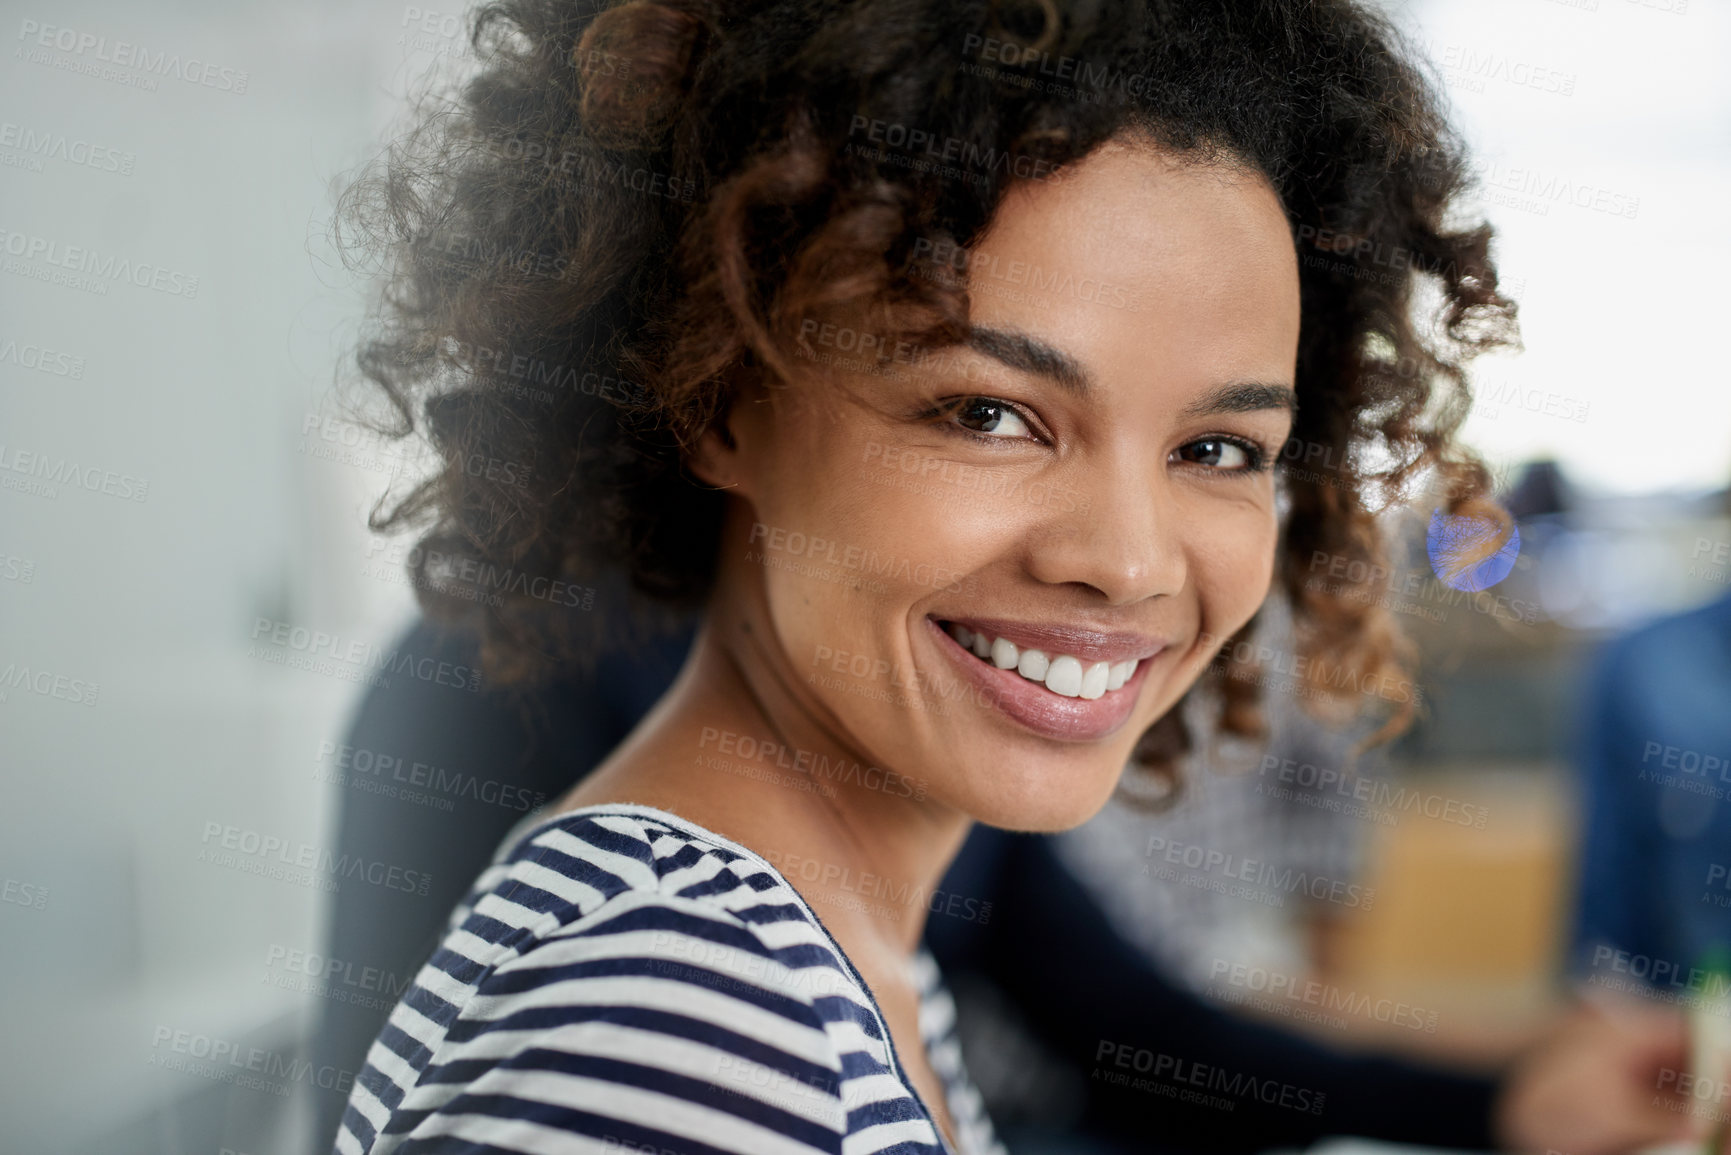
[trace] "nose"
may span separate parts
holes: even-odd
[[[1099,592],[1112,606],[1129,605],[1151,597],[1176,595],[1189,578],[1182,520],[1163,462],[1121,461],[1092,473],[1086,490],[1054,483],[1045,515],[1030,541],[1029,572],[1038,580],[1053,585],[1078,583]]]

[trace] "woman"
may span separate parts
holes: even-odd
[[[919,945],[925,913],[968,903],[935,887],[972,822],[1032,832],[1071,828],[1099,810],[1124,774],[1170,792],[1191,698],[1227,733],[1255,734],[1257,684],[1278,676],[1309,698],[1389,703],[1393,730],[1413,708],[1397,636],[1366,590],[1305,587],[1315,554],[1379,560],[1378,507],[1426,477],[1455,513],[1483,512],[1484,469],[1454,447],[1466,357],[1513,341],[1513,304],[1497,294],[1487,230],[1444,223],[1467,164],[1391,30],[1351,3],[1069,5],[629,3],[600,13],[581,3],[513,0],[482,10],[474,34],[483,70],[350,198],[348,217],[396,257],[396,283],[360,365],[443,454],[444,469],[376,520],[433,523],[414,575],[426,605],[476,617],[490,677],[522,678],[663,606],[703,606],[704,623],[680,678],[596,773],[508,837],[374,1046],[346,1113],[337,1151],[991,1151],[997,1146],[960,1062],[941,979]],[[1257,648],[1247,631],[1277,576],[1302,632],[1298,655]],[[570,592],[611,564],[626,569],[643,605],[581,608]],[[1437,295],[1411,315],[1419,278]]]

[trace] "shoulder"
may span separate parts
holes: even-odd
[[[1628,631],[1603,646],[1600,653],[1601,665],[1637,674],[1648,668],[1674,665],[1679,653],[1722,661],[1731,647],[1731,595],[1684,612],[1660,617]]]
[[[1620,635],[1601,645],[1589,663],[1586,720],[1589,730],[1618,725],[1648,738],[1675,732],[1690,733],[1717,728],[1710,720],[1722,718],[1722,686],[1731,673],[1731,596],[1680,614],[1664,616]]]
[[[467,925],[474,916],[504,916],[512,926],[516,946],[524,946],[540,935],[593,913],[601,905],[630,893],[677,893],[690,883],[693,868],[710,876],[726,872],[741,856],[704,843],[693,831],[671,827],[648,816],[615,809],[588,808],[552,816],[530,815],[514,826],[451,915],[447,930]]]
[[[496,940],[501,948],[463,1000],[399,1120],[417,1141],[459,1134],[464,1119],[532,1116],[540,1126],[656,1150],[837,1151],[848,1122],[841,1095],[842,1058],[831,1032],[833,995],[848,996],[849,979],[796,895],[758,860],[698,833],[639,814],[575,812],[534,828],[492,866],[492,879],[452,937]]]
[[[567,957],[638,959],[653,963],[653,973],[712,988],[719,978],[750,979],[746,989],[771,992],[807,1005],[836,991],[848,976],[823,932],[790,886],[760,859],[698,829],[639,814],[578,812],[533,830],[496,863],[497,879],[473,907],[477,914],[506,913],[528,933],[514,957],[500,962],[495,975],[531,972]]]

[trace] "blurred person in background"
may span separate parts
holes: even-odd
[[[424,604],[477,626],[480,665],[499,682],[548,675],[567,656],[599,664],[614,692],[630,692],[600,632],[527,590],[480,609],[462,575],[498,569],[568,586],[624,566],[633,601],[707,614],[677,682],[596,770],[509,830],[373,1045],[342,1122],[338,1151],[528,1149],[551,1131],[660,1150],[757,1150],[756,1135],[798,1144],[845,1135],[863,1149],[990,1151],[996,1143],[955,1047],[953,1009],[919,941],[928,908],[889,921],[784,878],[757,854],[911,872],[950,917],[989,890],[977,877],[945,892],[937,877],[977,819],[985,874],[1013,884],[992,914],[988,950],[1025,966],[1016,1004],[1045,1010],[1060,1053],[1093,1064],[1106,1131],[1170,1141],[1217,1131],[1224,1110],[1288,1136],[1287,1114],[1330,1115],[1320,1091],[1241,1069],[1255,1102],[1150,1111],[1149,1068],[1208,1072],[1233,1023],[1194,1015],[1166,1052],[1151,1049],[1175,1023],[1147,1019],[1149,977],[1037,839],[988,831],[1066,829],[1098,810],[1128,764],[1169,784],[1191,744],[1180,704],[1195,686],[1224,734],[1260,730],[1237,645],[1276,578],[1289,598],[1312,690],[1352,702],[1328,668],[1386,680],[1402,669],[1398,633],[1374,605],[1305,587],[1303,559],[1318,547],[1373,561],[1382,547],[1373,492],[1434,470],[1454,511],[1483,507],[1484,470],[1454,445],[1463,362],[1512,338],[1512,303],[1497,294],[1488,230],[1442,223],[1467,168],[1430,91],[1384,22],[1349,3],[1274,5],[1237,19],[1212,3],[1103,11],[722,9],[642,0],[605,12],[528,0],[487,8],[475,31],[488,68],[357,200],[357,215],[403,263],[362,369],[441,451],[446,469],[380,519],[384,527],[433,522],[415,577]],[[1015,728],[952,723],[896,697],[801,678],[812,643],[901,658],[882,628],[906,621],[969,677],[1030,705]],[[825,748],[937,788],[908,806],[853,789],[829,812],[752,771],[721,782],[686,757],[732,725],[777,749]],[[1098,504],[932,511],[925,492],[870,485],[871,447],[1000,469],[1063,444],[1064,492]],[[936,557],[995,597],[823,582],[758,540],[792,526]],[[1102,650],[1078,692],[1022,625],[972,616],[1016,602],[1101,626],[1141,604],[1184,638],[1125,660]],[[726,968],[775,953],[761,926],[807,931],[840,983],[837,1006],[792,985],[760,991],[787,1023],[723,1024],[712,980],[763,988],[764,975]],[[510,378],[520,363],[593,366],[645,382],[609,399],[568,389],[548,404]],[[1402,453],[1377,477],[1271,470],[1289,436],[1344,464],[1370,436]],[[1027,88],[1013,69],[1048,52],[1107,63],[1122,92]],[[792,1061],[790,1030],[821,1012],[848,1016],[865,1045]],[[1571,1109],[1600,1119],[1603,1145],[1664,1133],[1573,1079]],[[915,123],[924,142],[991,142],[982,179],[901,154]],[[1052,297],[994,291],[995,245],[1054,274]],[[723,960],[616,939],[642,902],[658,937],[727,943]],[[621,1002],[604,974],[685,975],[671,1005]],[[1370,1115],[1401,1103],[1369,1094],[1397,1065],[1360,1061],[1338,1095]],[[1490,1115],[1498,1139],[1530,1145],[1525,1073]],[[815,425],[792,384],[866,387]],[[1419,269],[1442,290],[1432,344],[1407,313]],[[1575,1038],[1614,1089],[1648,1059]],[[1482,1135],[1484,1086],[1428,1082],[1459,1097],[1461,1134]],[[690,1042],[771,1077],[771,1095],[681,1050]],[[765,894],[775,916],[723,931],[745,889]],[[702,895],[667,889],[696,859],[719,874]],[[922,396],[948,376],[1014,396]],[[1010,73],[972,61],[986,40],[1018,48]],[[842,359],[812,344],[835,331],[878,355]],[[1141,313],[1141,322],[1102,312],[1102,277]],[[1122,395],[1084,405],[1081,362]],[[870,411],[864,467],[839,452]],[[1065,333],[1082,355],[1062,356],[1027,331]],[[1150,528],[1143,484],[1173,506]],[[518,741],[474,751],[490,770]],[[1079,539],[1071,514],[1111,524]],[[1265,1031],[1262,1057],[1298,1046]],[[864,1101],[838,1084],[877,1079]],[[1199,225],[1180,238],[1143,225]],[[913,372],[888,350],[919,351]]]
[[[1579,972],[1614,987],[1620,977],[1664,991],[1703,993],[1723,987],[1722,978],[1731,972],[1731,693],[1731,595],[1695,609],[1653,622],[1609,642],[1599,657],[1585,690],[1578,758],[1587,807],[1574,935],[1574,961]]]
[[[1731,813],[1731,601],[1730,594],[1687,612],[1667,615],[1609,641],[1597,656],[1583,687],[1576,754],[1585,814],[1571,946],[1572,969],[1585,988],[1630,992],[1691,1010],[1698,1033],[1731,1040]],[[1670,1067],[1661,1083],[1686,1083],[1694,1094],[1691,1115],[1705,1123],[1722,1124],[1731,1117],[1731,1069],[1726,1052],[1706,1049],[1686,1065]],[[1693,576],[1723,584],[1731,570],[1731,544],[1704,536],[1696,541]]]

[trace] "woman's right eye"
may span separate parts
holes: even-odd
[[[1032,430],[1017,410],[1005,403],[991,398],[976,397],[962,399],[953,407],[953,416],[959,426],[970,432],[991,436],[995,439],[1010,439],[1033,436]]]

